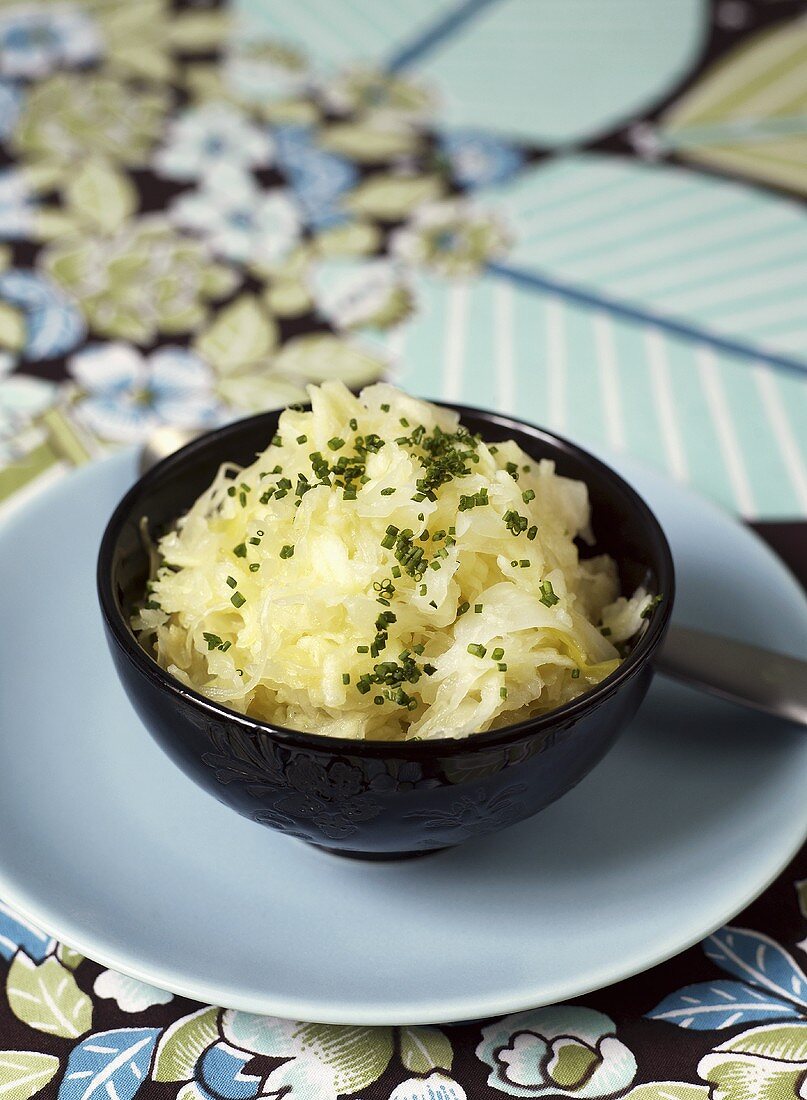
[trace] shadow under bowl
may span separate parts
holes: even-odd
[[[354,741],[293,730],[243,716],[175,681],[138,643],[128,623],[143,594],[150,564],[140,534],[140,519],[146,515],[153,538],[167,530],[207,488],[223,461],[249,465],[275,434],[280,411],[258,415],[207,434],[155,466],[129,490],[111,517],[99,550],[97,584],[108,643],[119,675],[131,703],[154,739],[186,774],[215,798],[252,820],[341,855],[372,860],[420,855],[497,831],[539,812],[574,786],[601,760],[640,705],[652,678],[651,659],[668,626],[674,598],[674,571],[669,547],[657,519],[636,492],[613,470],[575,445],[536,427],[493,413],[452,405],[467,428],[493,443],[513,438],[530,457],[553,459],[560,474],[583,481],[588,485],[597,553],[608,553],[617,561],[623,593],[631,593],[639,584],[663,597],[648,626],[620,667],[592,691],[546,715],[471,737],[409,742]]]

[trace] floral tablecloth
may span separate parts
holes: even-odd
[[[421,394],[500,408],[661,468],[761,527],[797,569],[807,562],[807,525],[770,522],[807,515],[807,17],[794,0],[264,0],[231,4],[183,0],[0,0],[0,514],[113,447],[142,440],[159,424],[207,425],[300,397],[307,381],[339,376],[353,386],[383,375]],[[461,1100],[465,1097],[629,1097],[633,1100],[793,1100],[807,1097],[807,852],[730,928],[654,971],[576,1002],[489,1021],[439,1028],[341,1028],[247,1016],[188,1002],[101,969],[0,905],[0,1097],[250,1099],[263,1094],[315,1100]]]

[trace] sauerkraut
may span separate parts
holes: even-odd
[[[456,414],[405,394],[387,384],[372,385],[356,396],[338,381],[309,387],[311,407],[283,411],[277,433],[248,468],[223,465],[210,486],[158,544],[159,564],[132,624],[142,643],[171,675],[211,699],[250,716],[295,729],[348,738],[391,739],[462,737],[555,709],[591,689],[619,665],[625,644],[641,630],[654,600],[643,590],[620,597],[616,566],[608,556],[580,557],[575,539],[592,540],[586,484],[557,475],[553,461],[532,459],[512,441],[490,444],[463,429]]]

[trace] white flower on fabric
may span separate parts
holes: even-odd
[[[487,1083],[494,1089],[517,1097],[575,1097],[587,1100],[611,1100],[623,1094],[635,1077],[637,1066],[633,1053],[614,1035],[614,1024],[608,1017],[593,1010],[577,1006],[558,1005],[511,1015],[482,1028],[482,1040],[476,1050],[477,1057],[491,1068]]]
[[[0,172],[0,239],[17,239],[29,235],[33,222],[34,208],[31,201],[31,193],[21,173],[9,169]]]
[[[122,1011],[129,1013],[141,1012],[155,1005],[168,1004],[173,998],[173,994],[112,970],[105,970],[97,977],[93,986],[94,992],[101,998],[114,1000]]]
[[[215,395],[213,372],[198,356],[182,347],[166,346],[146,357],[133,346],[120,342],[89,346],[71,358],[68,368],[83,393],[75,407],[75,413],[87,428],[102,438],[118,442],[139,442],[157,427],[167,424],[185,427],[201,427],[217,423],[223,417],[223,410]]]
[[[467,1095],[464,1089],[456,1082],[442,1073],[433,1073],[426,1078],[411,1078],[398,1085],[390,1095],[389,1100],[467,1100]]]
[[[223,61],[222,74],[225,83],[243,101],[262,106],[277,100],[290,100],[305,93],[309,79],[308,68],[302,55],[292,48],[273,42],[261,41],[259,33],[251,35],[248,27],[242,27],[240,34],[232,40]]]
[[[408,222],[393,234],[390,242],[391,252],[402,262],[429,269],[449,277],[463,277],[475,274],[485,266],[486,262],[499,256],[509,244],[508,236],[498,219],[491,214],[458,200],[448,200],[422,205],[412,216]]]
[[[37,3],[25,3],[13,6],[0,14],[0,75],[11,78],[31,80],[40,79],[56,69],[81,65],[96,58],[101,50],[101,39],[94,21],[73,4],[59,3],[44,5]]]
[[[6,353],[0,353],[0,464],[8,464],[22,457],[41,441],[42,434],[31,427],[32,421],[52,404],[58,388],[51,382],[18,374],[11,374],[14,362],[13,357]]]
[[[273,142],[266,129],[257,126],[230,104],[213,102],[184,111],[169,123],[164,146],[154,155],[154,166],[159,173],[169,178],[185,180],[202,178],[218,165],[225,164],[244,169],[264,166],[270,163],[274,152]]]
[[[298,242],[301,230],[301,222],[296,204],[286,191],[278,188],[267,191],[260,188],[251,176],[230,166],[221,164],[211,171],[198,190],[181,195],[172,206],[171,215],[176,223],[206,239],[212,250],[220,256],[235,262],[255,262],[269,265],[280,263]]]
[[[364,327],[387,329],[405,320],[412,310],[412,295],[396,265],[388,260],[380,258],[323,262],[312,272],[311,281],[318,309],[336,328],[347,330]]]

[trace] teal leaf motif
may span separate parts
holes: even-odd
[[[698,1031],[723,1029],[741,1024],[774,1019],[797,1019],[802,1016],[798,1008],[791,1002],[771,996],[743,983],[723,980],[687,985],[665,998],[647,1014],[648,1018],[673,1024],[679,1027]]]
[[[160,1028],[125,1028],[92,1034],[71,1051],[64,1078],[58,1092],[58,1100],[105,1100],[116,1097],[120,1100],[133,1100],[147,1076]]]
[[[53,948],[54,940],[0,901],[0,956],[10,961],[20,947],[35,963],[41,961]]]
[[[705,955],[724,970],[778,997],[786,998],[807,1009],[807,977],[794,960],[780,945],[765,935],[751,930],[727,926],[707,938],[703,943]]]
[[[224,1042],[219,1042],[209,1048],[203,1055],[201,1061],[201,1080],[206,1091],[225,1100],[253,1100],[260,1092],[261,1081],[259,1077],[244,1073],[244,1068],[252,1059],[252,1054],[236,1049]]]

